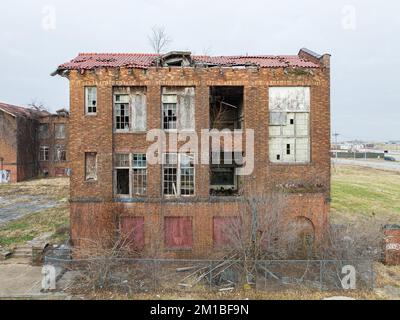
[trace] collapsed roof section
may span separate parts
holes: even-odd
[[[36,118],[38,118],[50,115],[51,114],[46,111],[40,110],[32,108],[27,108],[8,104],[0,102],[0,110],[14,117]]]
[[[77,70],[81,72],[98,68],[118,68],[147,69],[153,67],[220,67],[248,67],[271,68],[319,68],[325,65],[326,59],[330,55],[319,55],[307,49],[301,49],[298,55],[278,55],[280,56],[268,55],[240,56],[197,56],[185,51],[173,51],[164,55],[136,53],[81,53],[74,59],[69,62],[62,64],[58,68],[52,75],[63,75],[70,70]]]

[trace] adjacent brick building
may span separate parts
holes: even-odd
[[[71,234],[74,245],[84,244],[83,240],[101,235],[114,235],[117,230],[128,232],[135,230],[133,240],[141,250],[174,257],[204,257],[225,241],[222,226],[248,210],[248,199],[277,190],[285,190],[288,198],[285,213],[288,223],[297,222],[313,237],[321,240],[327,224],[330,196],[330,56],[316,54],[303,48],[296,56],[238,56],[220,57],[194,56],[187,52],[172,52],[162,56],[151,54],[81,54],[70,62],[61,65],[53,75],[60,74],[70,80],[70,102],[69,153],[72,172],[70,194]],[[238,164],[234,163],[211,165],[195,162],[201,155],[182,153],[168,146],[163,150],[164,164],[149,164],[146,158],[149,146],[153,144],[145,139],[150,129],[162,129],[169,137],[174,131],[200,135],[201,131],[211,128],[244,130],[253,129],[255,134],[255,150],[254,169],[250,175],[240,177],[235,174]],[[245,146],[238,153],[246,157]]]
[[[63,145],[65,150],[68,142],[67,135],[62,141],[54,140],[54,135],[52,131],[49,131],[49,135],[44,139],[39,133],[42,125],[46,123],[48,127],[56,123],[60,122],[67,126],[68,120],[68,111],[61,114],[53,115],[47,112],[31,108],[26,108],[3,103],[0,103],[0,183],[14,182],[18,182],[35,177],[43,173],[45,165],[41,158],[43,154],[41,146],[46,145],[50,146],[49,142],[56,141],[58,145]],[[59,167],[51,160],[46,162],[52,168]],[[49,176],[56,176],[56,168],[49,172]],[[67,166],[67,162],[63,162],[62,166],[64,174]]]
[[[54,114],[49,114],[40,118],[38,127],[39,159],[39,163],[40,175],[54,177],[67,176],[69,167],[68,158],[68,132],[69,112],[64,109],[60,109]]]

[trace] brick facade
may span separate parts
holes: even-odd
[[[285,213],[289,220],[299,217],[309,220],[313,225],[317,239],[322,239],[328,218],[330,197],[330,77],[329,56],[316,57],[301,51],[302,58],[317,62],[319,67],[305,72],[303,68],[263,68],[248,66],[244,68],[222,67],[160,67],[136,68],[126,67],[112,68],[100,67],[89,70],[68,70],[70,89],[69,155],[72,172],[70,193],[71,211],[71,234],[74,245],[79,245],[83,239],[92,237],[99,232],[115,233],[120,217],[143,217],[145,222],[144,229],[145,248],[155,254],[184,258],[206,256],[213,248],[213,217],[234,217],[247,208],[244,199],[258,192],[273,190],[280,185],[305,185],[314,187],[289,194],[289,205]],[[145,87],[147,91],[147,129],[161,128],[162,123],[160,106],[162,87],[195,87],[195,129],[197,133],[210,127],[209,112],[210,86],[242,86],[244,95],[244,110],[243,129],[250,128],[255,130],[255,165],[253,174],[244,177],[246,188],[242,197],[210,197],[209,186],[210,182],[208,165],[196,164],[195,179],[195,196],[170,200],[162,196],[162,174],[160,165],[148,165],[147,197],[120,200],[114,196],[113,163],[114,154],[124,152],[145,153],[151,142],[146,142],[146,133],[113,133],[113,88],[118,86]],[[311,151],[311,161],[307,164],[272,164],[269,159],[269,100],[268,89],[273,86],[309,86],[311,94],[310,127]],[[181,250],[166,248],[165,223],[167,217],[182,217],[191,219],[193,243],[191,249],[185,248]],[[85,99],[84,90],[86,86],[97,86],[97,113],[94,117],[85,115]],[[97,153],[97,181],[85,181],[85,155],[88,151]]]
[[[69,113],[62,110],[57,113],[40,118],[40,125],[47,125],[48,131],[47,137],[39,138],[39,148],[45,146],[49,147],[49,161],[41,161],[39,158],[39,173],[44,176],[55,177],[60,177],[67,176],[67,170],[69,169],[68,140]],[[56,154],[58,147],[61,147],[66,153],[65,159],[57,159]],[[56,126],[58,126],[63,124],[65,136],[61,137],[57,136],[56,131]]]
[[[39,160],[39,149],[40,145],[52,143],[52,144],[63,145],[67,150],[68,140],[68,136],[60,141],[55,140],[54,135],[54,131],[50,130],[48,140],[39,139],[38,133],[38,129],[41,123],[48,123],[50,128],[56,123],[62,123],[68,126],[68,116],[52,115],[46,112],[0,103],[0,170],[8,172],[10,177],[9,182],[13,183],[22,181],[36,177],[41,173],[45,166],[50,168],[48,176],[57,176],[56,168],[60,167],[60,171],[65,175],[65,170],[68,166],[68,162],[58,163],[54,163],[50,161],[45,164]]]

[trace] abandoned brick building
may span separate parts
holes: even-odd
[[[67,176],[69,168],[68,155],[68,132],[69,112],[65,109],[56,110],[56,113],[43,116],[39,119],[38,134],[39,162],[39,173],[41,176],[56,177],[60,177]]]
[[[70,82],[70,138],[69,143],[71,174],[70,202],[71,220],[71,237],[74,245],[82,245],[85,239],[101,234],[113,234],[117,231],[136,230],[132,237],[136,247],[144,251],[157,247],[164,256],[179,257],[207,256],[209,252],[227,241],[223,233],[223,226],[246,210],[246,199],[278,189],[286,191],[288,202],[285,212],[288,221],[296,221],[317,239],[323,236],[327,224],[330,202],[330,56],[316,54],[304,48],[295,56],[227,56],[221,57],[195,56],[188,52],[171,52],[165,55],[145,54],[81,54],[71,61],[60,66],[53,74],[67,77]],[[165,161],[161,164],[151,164],[148,160],[148,149],[153,143],[146,138],[150,129],[162,129],[167,136],[177,131],[200,135],[202,129],[234,129],[240,133],[248,129],[254,130],[254,170],[248,175],[238,176],[235,169],[239,166],[235,161],[205,164],[195,160],[203,156],[181,152],[179,148],[166,147],[162,150]],[[223,158],[237,152],[246,157],[245,146],[242,150],[220,150]],[[186,141],[180,141],[177,146],[182,146]]]
[[[50,114],[49,112],[2,103],[0,103],[0,183],[14,182],[18,182],[35,177],[42,174],[52,176],[60,175],[62,170],[64,176],[68,165],[66,160],[66,155],[61,155],[60,159],[57,158],[57,146],[62,146],[62,150],[66,153],[68,140],[65,134],[68,121],[68,112],[61,110],[56,114]],[[55,127],[55,131],[62,131],[64,134],[61,139],[61,133],[52,131]],[[64,128],[59,128],[57,123],[61,123]],[[50,153],[55,153],[54,158]]]

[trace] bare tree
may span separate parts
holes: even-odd
[[[48,109],[44,106],[43,102],[42,102],[35,98],[34,98],[30,100],[30,103],[28,103],[28,106],[36,110],[41,111],[48,111]]]
[[[172,40],[166,32],[165,27],[161,26],[153,26],[150,34],[148,37],[149,44],[150,44],[155,53],[160,54],[163,50],[167,48],[168,46],[172,41]]]

